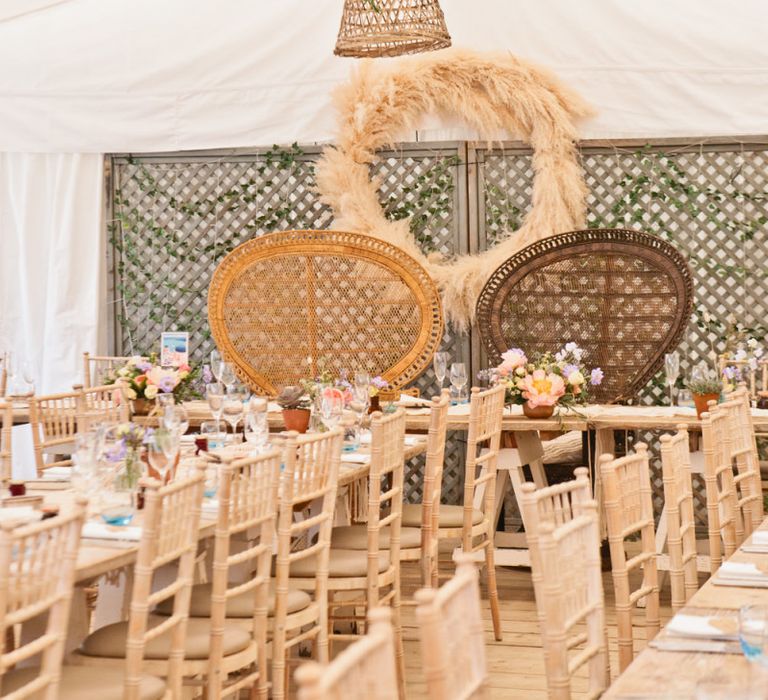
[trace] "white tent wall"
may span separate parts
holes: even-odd
[[[2,246],[0,315],[0,344],[35,358],[41,390],[65,389],[79,373],[78,353],[96,348],[105,313],[92,296],[103,289],[104,249],[100,154],[250,146],[332,140],[334,120],[330,94],[357,62],[332,56],[343,0],[197,0],[37,0],[27,5],[16,0],[0,4],[0,152],[17,152],[0,158],[0,242]],[[484,50],[505,50],[549,68],[596,107],[597,116],[581,126],[584,138],[695,136],[765,134],[768,121],[768,44],[763,35],[768,13],[764,0],[675,0],[583,0],[575,4],[558,0],[441,0],[455,46]],[[402,134],[403,141],[476,138],[477,133],[431,116],[417,133]]]

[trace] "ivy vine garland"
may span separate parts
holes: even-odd
[[[424,263],[440,288],[447,317],[456,327],[465,328],[471,323],[477,297],[488,276],[506,259],[528,244],[555,233],[584,227],[587,191],[575,146],[577,132],[573,120],[591,114],[590,107],[549,73],[508,54],[490,54],[453,50],[422,57],[386,62],[364,61],[336,95],[340,129],[336,145],[326,148],[315,169],[321,198],[335,211],[334,227],[376,236],[398,246]],[[369,169],[377,150],[395,143],[406,129],[416,129],[420,118],[433,111],[459,117],[489,140],[502,130],[526,141],[533,149],[532,164],[534,172],[532,207],[517,232],[506,231],[497,246],[483,253],[446,260],[437,254],[424,257],[410,232],[408,220],[388,221],[379,202],[378,183],[371,179]]]

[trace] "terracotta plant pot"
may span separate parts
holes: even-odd
[[[693,398],[697,413],[697,417],[700,418],[703,413],[708,411],[708,404],[711,400],[717,402],[720,394],[712,393],[710,394],[693,394]]]
[[[284,425],[286,430],[304,433],[308,430],[311,415],[311,411],[307,409],[298,408],[300,409],[283,409],[282,413]]]
[[[545,419],[551,417],[554,412],[555,406],[541,406],[531,407],[527,401],[523,405],[523,412],[525,416],[531,419]]]
[[[155,401],[144,398],[137,398],[132,401],[133,407],[133,414],[135,415],[144,416],[148,415],[155,406]]]

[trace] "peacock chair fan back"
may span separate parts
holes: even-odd
[[[416,378],[430,362],[443,334],[443,318],[438,290],[425,269],[405,252],[377,238],[343,231],[295,230],[264,235],[241,244],[225,257],[215,271],[209,288],[208,305],[209,322],[216,344],[227,359],[233,362],[240,377],[254,390],[274,396],[282,387],[316,375],[321,367],[333,371],[364,371],[381,376],[395,387],[402,387]]]
[[[692,278],[685,257],[670,244],[655,236],[625,229],[595,229],[558,234],[532,244],[504,262],[490,277],[480,295],[477,305],[477,325],[491,362],[498,363],[502,352],[511,347],[520,347],[528,353],[555,351],[571,340],[584,349],[586,366],[601,367],[606,375],[602,385],[590,388],[591,395],[596,402],[612,402],[626,400],[634,396],[661,367],[665,353],[677,346],[691,316],[693,296]]]

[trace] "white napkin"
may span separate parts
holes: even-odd
[[[751,541],[752,545],[768,547],[768,531],[755,531],[752,533],[752,537]]]
[[[425,441],[426,436],[413,435],[406,435],[404,439],[404,445],[410,446],[417,445]]]
[[[217,499],[207,499],[203,501],[201,509],[202,514],[217,517],[219,508],[219,503]]]
[[[0,508],[0,522],[5,522],[26,523],[35,521],[41,519],[41,512],[30,506],[10,506]]]
[[[669,634],[677,636],[694,637],[705,637],[711,639],[738,639],[738,632],[729,633],[710,623],[715,618],[696,615],[690,615],[678,613],[666,624],[665,631]],[[737,624],[734,617],[733,623]],[[729,618],[723,618],[730,622]]]
[[[62,466],[60,467],[53,467],[43,470],[42,475],[42,479],[62,480],[71,479],[72,467]]]
[[[348,452],[346,453],[342,453],[341,457],[341,461],[344,462],[360,464],[367,464],[370,460],[370,454],[365,453],[353,452]]]
[[[187,434],[180,436],[180,443],[184,445],[193,445],[196,438],[200,436],[197,434]]]
[[[413,407],[430,407],[431,401],[423,398],[417,397],[412,396],[407,394],[401,394],[399,399],[397,403],[398,406]]]
[[[451,405],[448,410],[449,415],[469,415],[470,411],[470,403],[462,403],[464,404]]]
[[[716,575],[721,578],[732,578],[764,580],[768,579],[768,575],[757,568],[755,564],[744,562],[734,562],[726,561],[721,566]]]
[[[111,526],[104,523],[93,521],[84,523],[81,533],[82,538],[112,540],[124,540],[139,541],[142,534],[142,528],[138,526]]]

